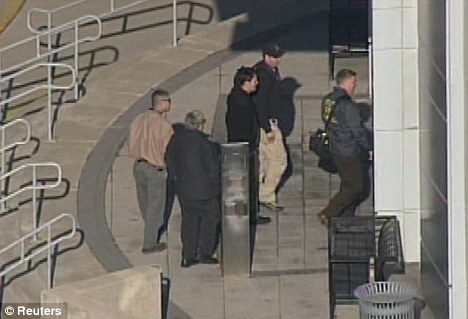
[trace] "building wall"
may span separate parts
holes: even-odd
[[[448,318],[448,231],[447,154],[447,134],[448,130],[447,111],[446,70],[447,66],[446,47],[446,1],[435,1],[419,0],[418,8],[419,14],[418,28],[419,32],[419,62],[420,122],[421,131],[420,138],[421,159],[420,163],[421,179],[421,206],[423,212],[421,222],[421,269],[423,290],[430,292],[425,296],[437,318]]]
[[[447,179],[448,211],[447,223],[448,227],[448,289],[449,318],[468,318],[467,301],[467,231],[467,219],[466,219],[468,191],[466,174],[468,165],[466,151],[468,132],[467,128],[468,118],[466,107],[468,100],[468,85],[467,81],[468,69],[467,57],[468,49],[468,35],[466,31],[466,23],[468,15],[468,4],[463,0],[451,0],[447,2],[446,15],[447,19],[446,54],[447,66],[446,70],[447,96],[447,153],[448,175]]]
[[[468,166],[466,151],[468,132],[467,126],[468,66],[465,60],[468,55],[468,35],[465,24],[468,13],[468,4],[463,0],[373,0],[373,51],[375,134],[375,210],[382,214],[397,214],[402,222],[402,226],[406,261],[421,261],[421,281],[424,297],[436,318],[468,318],[467,303],[467,221],[466,217],[468,192],[466,173]]]
[[[417,21],[417,0],[380,0],[373,2],[372,16],[373,24],[373,46],[374,98],[375,178],[375,209],[380,214],[397,215],[400,221],[402,230],[403,246],[407,262],[418,262],[420,258],[420,220],[419,141],[418,74],[417,70],[418,60]]]

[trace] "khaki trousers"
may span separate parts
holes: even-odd
[[[287,166],[287,155],[283,140],[282,134],[279,128],[275,126],[272,126],[272,130],[275,134],[275,138],[273,142],[268,142],[267,140],[265,131],[262,128],[260,133],[259,156],[259,201],[267,203],[277,203],[276,189]]]

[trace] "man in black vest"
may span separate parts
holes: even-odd
[[[328,129],[332,156],[337,167],[341,182],[339,192],[332,198],[328,204],[318,215],[322,224],[327,224],[329,219],[334,216],[354,216],[356,208],[368,195],[365,176],[367,167],[367,162],[372,155],[367,131],[362,122],[361,111],[359,107],[351,96],[355,91],[357,84],[356,74],[353,70],[347,69],[341,69],[336,76],[336,86],[332,92],[325,96],[322,102],[322,120],[325,122],[331,117],[330,123]]]

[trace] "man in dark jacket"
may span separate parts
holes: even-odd
[[[354,92],[357,85],[356,73],[349,69],[341,69],[336,76],[336,86],[333,91],[326,96],[322,102],[322,119],[325,123],[331,116],[329,127],[329,133],[332,156],[337,166],[341,182],[339,192],[332,198],[327,206],[318,215],[320,220],[323,224],[327,224],[329,218],[336,216],[353,216],[357,205],[364,200],[367,195],[365,181],[364,177],[366,173],[364,170],[366,166],[364,162],[368,160],[372,154],[367,132],[366,128],[363,125],[359,107],[351,96]]]
[[[264,46],[262,53],[264,58],[254,66],[258,76],[259,84],[254,100],[256,105],[261,130],[260,135],[259,153],[260,173],[260,185],[259,190],[260,204],[273,211],[280,211],[284,208],[279,205],[276,192],[282,176],[287,166],[287,155],[281,130],[281,124],[278,120],[282,117],[282,105],[281,78],[278,67],[284,52],[276,43],[269,43]]]
[[[255,106],[251,94],[256,91],[258,83],[256,72],[252,67],[240,67],[237,71],[234,77],[234,85],[227,99],[227,104],[228,108],[225,116],[225,120],[227,129],[227,139],[229,143],[234,142],[249,142],[249,190],[250,218],[252,223],[265,224],[272,220],[268,217],[258,215],[258,148],[260,131]]]
[[[186,114],[185,129],[177,130],[168,145],[166,159],[168,168],[175,178],[176,190],[182,213],[181,234],[182,246],[182,267],[189,267],[198,263],[204,263],[211,264],[218,263],[217,259],[212,257],[216,247],[218,225],[220,221],[220,207],[219,198],[221,189],[220,174],[220,162],[218,150],[215,144],[210,141],[202,131],[205,120],[202,111],[193,111]]]

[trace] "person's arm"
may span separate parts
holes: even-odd
[[[357,143],[363,150],[370,151],[371,149],[367,134],[366,128],[362,125],[362,119],[360,113],[359,107],[353,102],[348,100],[343,102],[349,104],[345,106],[346,112],[346,117],[347,125],[353,138]]]
[[[217,192],[221,193],[221,158],[218,145],[215,143],[207,140],[203,147],[205,148],[203,153],[205,157],[204,160],[208,179],[214,187]]]
[[[175,168],[174,149],[174,135],[173,135],[166,148],[165,157],[165,161],[168,172],[168,176],[169,175],[173,177],[175,176]]]
[[[269,102],[271,88],[273,84],[266,70],[259,70],[257,71],[259,83],[255,95],[255,99],[254,99],[257,110],[258,118],[260,127],[265,130],[266,133],[268,133],[272,130],[269,121],[270,117],[269,110],[269,106],[270,100]]]
[[[247,115],[251,113],[250,107],[250,102],[247,98],[235,97],[231,96],[228,100],[228,111],[226,115],[226,124],[229,137],[231,141],[238,142],[249,142],[251,138],[250,133],[252,130],[252,122]]]

